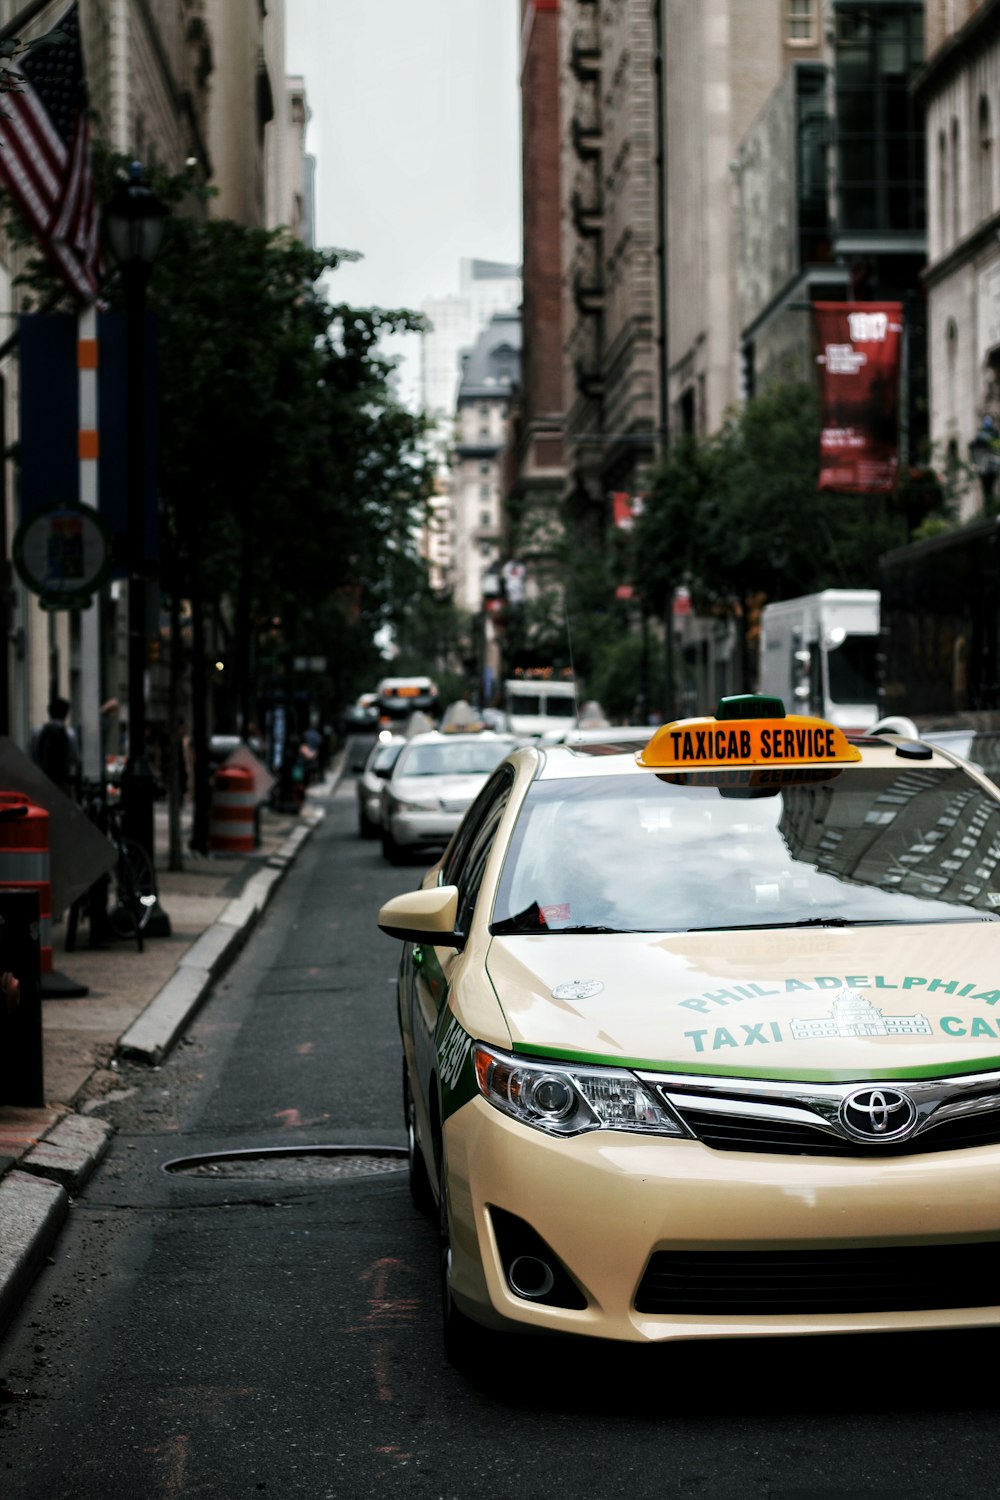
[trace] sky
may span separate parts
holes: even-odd
[[[459,292],[459,263],[466,258],[521,262],[519,103],[519,0],[286,0],[286,67],[289,74],[304,76],[310,115],[306,147],[316,160],[316,245],[359,251],[364,259],[339,266],[331,283],[331,296],[355,305],[419,309],[425,299]],[[415,406],[419,366],[418,341],[411,337],[392,346],[404,358],[400,374],[402,399]]]

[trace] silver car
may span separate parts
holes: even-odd
[[[485,731],[473,733],[453,733],[433,731],[411,737],[402,749],[382,793],[381,830],[383,855],[392,863],[402,863],[408,854],[443,849],[492,771],[519,742],[514,736]]]
[[[383,789],[402,747],[406,742],[402,735],[390,735],[384,730],[370,750],[361,773],[356,783],[358,814],[358,831],[361,838],[376,838],[379,834],[381,823],[381,802]]]

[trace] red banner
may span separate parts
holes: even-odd
[[[640,495],[634,495],[627,492],[613,492],[611,496],[613,524],[618,528],[624,530],[630,530],[634,527],[635,519],[642,513],[644,496]]]
[[[820,372],[821,448],[818,490],[885,493],[894,487],[898,462],[898,430],[902,303],[813,303]]]

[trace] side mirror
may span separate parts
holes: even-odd
[[[466,939],[456,931],[459,894],[457,886],[446,885],[405,893],[386,902],[379,912],[378,925],[387,935],[409,942],[462,949]]]

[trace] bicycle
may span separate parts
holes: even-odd
[[[110,936],[122,939],[134,938],[139,952],[143,952],[143,934],[158,900],[158,888],[152,858],[139,843],[123,832],[120,809],[107,796],[103,783],[85,782],[82,788],[82,808],[90,819],[106,834],[116,852],[112,869],[72,904],[67,926],[66,947],[69,952],[75,945],[77,926],[81,918],[90,922],[91,945],[95,946]]]

